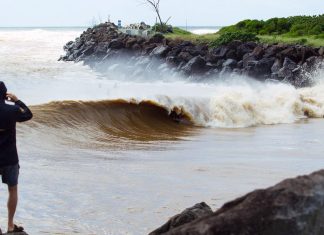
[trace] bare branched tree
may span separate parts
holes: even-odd
[[[158,18],[160,22],[160,25],[163,26],[163,22],[160,14],[160,0],[145,0],[146,3],[151,6],[156,13]]]

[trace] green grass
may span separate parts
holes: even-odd
[[[258,35],[258,38],[260,38],[260,42],[265,43],[271,44],[275,43],[294,44],[301,44],[310,46],[315,47],[320,47],[324,46],[324,37],[318,36],[302,36],[296,37],[281,35]],[[173,33],[169,33],[165,35],[167,37],[165,38],[173,39],[177,39],[181,40],[190,41],[196,44],[212,44],[216,39],[220,37],[219,33],[200,35],[193,34],[189,32],[179,28],[175,27]]]
[[[259,35],[258,37],[260,38],[260,42],[272,44],[275,43],[294,44],[301,44],[310,46],[315,47],[319,47],[324,46],[324,38],[320,38],[315,36],[308,36],[292,37],[281,35],[277,36],[267,35]]]
[[[182,29],[175,27],[173,29],[174,32],[172,33],[165,34],[166,38],[173,39],[177,39],[181,40],[190,41],[197,44],[205,43],[209,44],[213,41],[217,39],[219,36],[217,33],[201,35],[197,35]]]

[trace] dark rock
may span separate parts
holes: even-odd
[[[179,60],[179,58],[175,56],[169,56],[166,58],[166,62],[171,65],[178,66],[180,64],[181,60]]]
[[[176,56],[181,52],[181,48],[177,47],[172,48],[168,53],[167,56]]]
[[[309,57],[306,61],[306,68],[307,66],[310,70],[314,68],[314,66],[317,64],[318,60],[317,62],[317,57],[315,56],[311,56],[313,57]]]
[[[244,55],[247,54],[251,53],[254,49],[256,47],[253,47],[250,45],[246,43],[242,43],[244,44],[239,45],[236,50],[237,58],[241,60],[242,60]]]
[[[238,40],[235,40],[231,42],[226,45],[229,49],[236,50],[237,50],[237,48],[243,44],[245,44],[243,42]]]
[[[322,56],[324,55],[324,47],[321,47],[318,52],[319,55]]]
[[[66,52],[67,51],[73,48],[74,44],[74,42],[73,41],[69,41],[63,48]]]
[[[220,58],[216,56],[210,51],[209,51],[206,56],[207,57],[205,57],[207,62],[214,63],[216,63],[219,59]]]
[[[182,68],[183,70],[187,75],[196,74],[202,73],[205,69],[206,62],[204,58],[200,56],[197,56],[193,58]]]
[[[167,46],[166,46],[160,45],[162,46],[159,46],[154,49],[153,50],[150,55],[152,56],[159,57],[165,57],[170,50],[171,49]]]
[[[249,47],[253,50],[258,44],[255,42],[246,42],[245,45]]]
[[[101,42],[101,44],[100,42],[95,50],[95,54],[99,56],[101,55],[105,55],[107,52],[109,43],[105,42]]]
[[[235,68],[234,70],[233,68],[233,73],[237,75],[243,74],[242,73],[242,72],[239,68]]]
[[[148,55],[158,46],[155,44],[146,44],[145,46],[144,44],[143,53],[141,54],[145,55]]]
[[[294,76],[293,75],[292,71],[297,68],[297,64],[293,61],[287,57],[286,57],[284,61],[283,66],[278,72],[278,77],[281,78],[287,78],[291,79],[290,77]]]
[[[179,59],[186,62],[190,61],[193,57],[189,52],[181,52],[178,56]]]
[[[228,59],[221,65],[224,67],[229,67],[233,69],[237,66],[237,61],[233,59]]]
[[[88,56],[94,53],[94,48],[96,47],[92,46],[88,48],[83,51],[83,54],[87,56]]]
[[[135,43],[132,47],[132,49],[136,51],[141,50],[141,46],[139,44]]]
[[[226,59],[232,59],[236,60],[238,58],[236,52],[236,50],[232,49],[228,51],[225,56]]]
[[[162,43],[165,38],[162,34],[158,33],[156,34],[149,39],[149,43]]]
[[[149,234],[150,235],[158,235],[163,234],[175,228],[185,224],[193,221],[199,218],[206,217],[204,216],[210,215],[213,213],[210,207],[204,202],[197,204],[194,206],[185,210],[179,214],[174,216],[166,223],[159,228]]]
[[[214,70],[218,68],[217,67],[216,65],[209,62],[207,62],[205,66],[208,71],[210,70]]]
[[[78,37],[75,41],[74,46],[72,46],[76,49],[79,49],[83,44],[84,43],[83,40],[82,40],[79,38]]]
[[[265,51],[264,57],[279,57],[277,56],[278,52],[282,51],[285,47],[286,46],[280,45],[274,45],[267,47]]]
[[[296,68],[302,67],[303,71],[310,72],[318,69],[319,57],[324,54],[324,47],[316,49],[307,46],[295,45],[290,46],[281,44],[274,45],[270,45],[252,42],[248,42],[234,41],[222,46],[215,48],[210,48],[205,44],[195,44],[189,41],[184,41],[180,39],[166,39],[162,34],[157,34],[148,39],[140,36],[133,36],[121,33],[115,25],[111,23],[104,23],[88,29],[81,34],[74,42],[70,41],[64,47],[66,54],[60,57],[60,60],[77,62],[82,61],[94,68],[101,67],[105,67],[113,59],[125,58],[125,56],[150,56],[150,59],[159,58],[161,61],[173,66],[174,71],[178,69],[189,75],[193,72],[203,75],[211,75],[214,70],[229,72],[231,70],[239,71],[250,76],[257,78],[269,78],[274,75],[279,79],[289,80],[292,84],[296,84],[305,73],[293,73]],[[192,71],[190,60],[200,56],[195,62]],[[105,63],[105,65],[96,66],[96,63]],[[134,66],[134,62],[130,62],[127,66]],[[133,57],[131,60],[136,60],[137,57]],[[278,59],[273,62],[273,58]],[[287,58],[290,59],[287,63]]]
[[[125,46],[127,48],[132,48],[134,44],[135,45],[137,42],[137,38],[130,38],[126,41]]]
[[[195,46],[193,45],[189,45],[191,46],[186,46],[182,48],[182,52],[187,52],[189,53],[194,57],[199,55],[204,56],[207,54],[207,49],[208,49],[207,47],[203,45],[199,45]]]
[[[251,55],[255,57],[257,59],[261,59],[264,54],[264,48],[260,45],[256,47],[255,48],[252,53]]]
[[[3,235],[29,235],[25,232],[17,232],[15,233],[3,233]]]
[[[288,58],[294,62],[298,62],[298,57],[297,53],[296,48],[292,47],[288,47],[288,48],[280,52],[279,55],[280,58]]]
[[[194,44],[192,42],[188,41],[184,41],[180,43],[179,46],[180,47],[182,48],[190,46],[194,46]]]
[[[111,40],[108,46],[108,48],[115,49],[120,49],[124,47],[124,45],[121,39],[114,39],[112,40]]]
[[[286,57],[284,61],[283,66],[285,68],[289,68],[287,69],[294,70],[297,66],[297,64],[293,61],[287,57]]]
[[[216,67],[220,69],[222,69],[223,65],[226,60],[225,59],[221,59],[216,62]]]
[[[250,54],[245,54],[243,57],[242,62],[243,60],[243,67],[249,66],[247,65],[251,62],[253,62],[257,61],[257,58],[253,55],[251,54],[253,53],[248,53]]]
[[[256,78],[266,78],[268,74],[269,76],[271,73],[271,67],[273,66],[275,59],[275,58],[271,57],[273,58],[262,58],[262,59],[258,61],[254,60],[247,61],[245,66],[244,67],[243,73],[248,76]]]
[[[306,61],[306,63],[310,64],[308,65],[313,65],[315,62],[317,58],[316,56],[311,56],[313,57],[309,57]]]
[[[224,59],[229,50],[230,49],[226,46],[220,46],[220,47],[213,49],[211,52],[215,58],[220,59]]]
[[[212,214],[185,224],[163,234],[165,235],[262,235],[324,235],[324,169],[309,175],[285,180],[275,186],[262,190],[257,190],[226,204],[221,208]]]
[[[255,67],[256,72],[260,75],[272,74],[271,73],[271,69],[275,61],[275,58],[273,57],[269,57],[271,58],[263,58],[259,61],[258,62]]]
[[[277,74],[282,67],[282,64],[280,60],[278,59],[276,59],[272,67],[271,66],[271,71],[272,73],[276,73]]]
[[[224,67],[223,67],[220,73],[220,76],[224,76],[229,74],[234,71],[233,70],[231,67],[227,66],[226,66]]]
[[[243,62],[241,59],[237,64],[237,68],[240,69],[244,68],[243,67]]]

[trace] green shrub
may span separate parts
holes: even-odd
[[[320,33],[322,34],[318,34],[316,37],[315,35],[315,39],[324,39],[324,33]]]
[[[221,46],[219,45],[224,45],[236,40],[244,42],[253,41],[259,41],[259,38],[255,35],[257,34],[242,32],[239,31],[235,32],[226,32],[221,34],[219,38],[218,38],[212,42],[211,41],[211,46],[214,47]]]
[[[303,38],[299,40],[298,39],[297,43],[303,45],[304,45],[309,41],[305,38]]]
[[[173,29],[171,25],[163,24],[164,25],[159,24],[155,24],[152,28],[154,31],[162,33],[172,33],[173,31]]]
[[[251,33],[263,35],[281,35],[286,34],[289,36],[301,36],[318,35],[324,33],[324,13],[323,15],[313,16],[297,16],[285,18],[273,18],[265,21],[253,20],[245,20],[231,26],[225,27],[220,30],[220,34],[228,32],[234,32],[238,31]]]

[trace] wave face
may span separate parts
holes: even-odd
[[[31,129],[38,132],[43,132],[53,136],[58,135],[57,137],[66,144],[67,143],[79,144],[83,146],[88,145],[93,145],[97,146],[106,145],[120,147],[124,144],[130,141],[137,142],[145,142],[161,140],[172,141],[179,139],[188,134],[190,130],[190,117],[181,111],[175,108],[171,111],[152,101],[143,101],[137,104],[135,101],[115,100],[109,101],[90,101],[86,102],[80,101],[72,101],[52,102],[47,104],[31,107],[34,114],[34,119],[28,124],[28,128],[23,131],[30,132]]]

